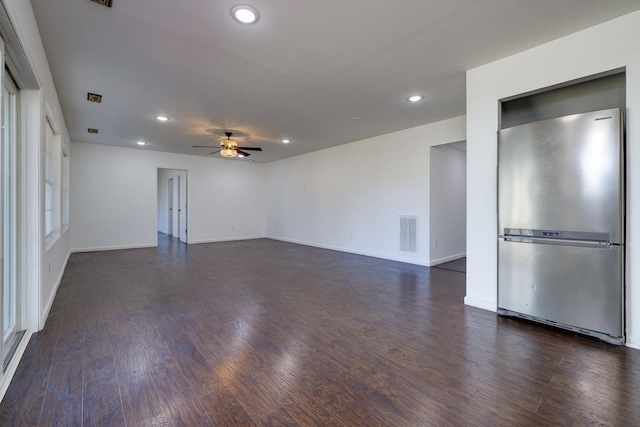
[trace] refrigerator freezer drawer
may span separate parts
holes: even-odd
[[[623,246],[613,246],[602,248],[537,244],[499,240],[498,298],[498,307],[507,310],[546,320],[598,332],[615,337],[623,337]]]

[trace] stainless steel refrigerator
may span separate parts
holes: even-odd
[[[587,334],[618,345],[624,343],[624,261],[625,213],[623,116],[621,109],[610,109],[531,123],[504,129],[499,132],[498,203],[499,244],[498,248],[498,314],[518,316]]]

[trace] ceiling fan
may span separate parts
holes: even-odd
[[[230,158],[239,157],[237,156],[246,157],[251,155],[243,150],[252,151],[262,151],[262,149],[258,147],[238,147],[237,141],[230,139],[232,132],[225,132],[227,139],[225,140],[223,139],[220,144],[220,149],[208,154],[215,154],[219,152],[222,157]],[[211,148],[211,146],[192,146],[195,148]]]

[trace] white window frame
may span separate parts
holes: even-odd
[[[62,229],[63,233],[69,229],[70,219],[69,220],[70,212],[70,158],[67,149],[63,148],[62,153],[62,212],[61,216],[62,222]]]
[[[4,142],[12,147],[2,154],[9,155],[9,159],[3,157],[4,167],[8,167],[11,171],[9,184],[10,188],[3,187],[3,192],[7,191],[3,196],[3,202],[8,202],[9,207],[3,203],[3,249],[3,270],[3,287],[8,283],[13,287],[10,304],[13,310],[9,319],[5,319],[5,313],[3,313],[2,348],[3,363],[11,336],[20,328],[20,309],[18,304],[20,291],[17,285],[17,259],[16,255],[17,249],[16,239],[17,219],[17,185],[18,171],[17,158],[18,136],[17,132],[18,98],[19,91],[14,81],[5,71],[2,82],[9,95],[9,99],[4,99],[4,91],[2,99],[2,108],[3,120],[7,117],[11,123],[3,123],[3,138],[7,138]],[[8,118],[4,107],[9,107],[10,114]],[[5,320],[12,324],[6,331]],[[3,170],[3,180],[7,178],[7,171]],[[3,309],[6,305],[4,299]],[[4,182],[3,186],[8,184]]]
[[[62,149],[60,136],[52,119],[47,114],[46,121],[44,160],[45,164],[44,179],[44,231],[46,243],[46,250],[52,247],[61,235],[61,174],[62,164],[61,153]]]

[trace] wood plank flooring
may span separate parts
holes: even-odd
[[[434,266],[433,268],[437,268],[466,273],[466,257],[462,258],[451,261]]]
[[[212,426],[300,426],[581,425],[640,425],[640,352],[463,306],[465,273],[441,268],[427,268],[263,239],[188,246],[161,235],[159,248],[77,254],[72,255],[44,330],[34,335],[0,408],[0,426]]]

